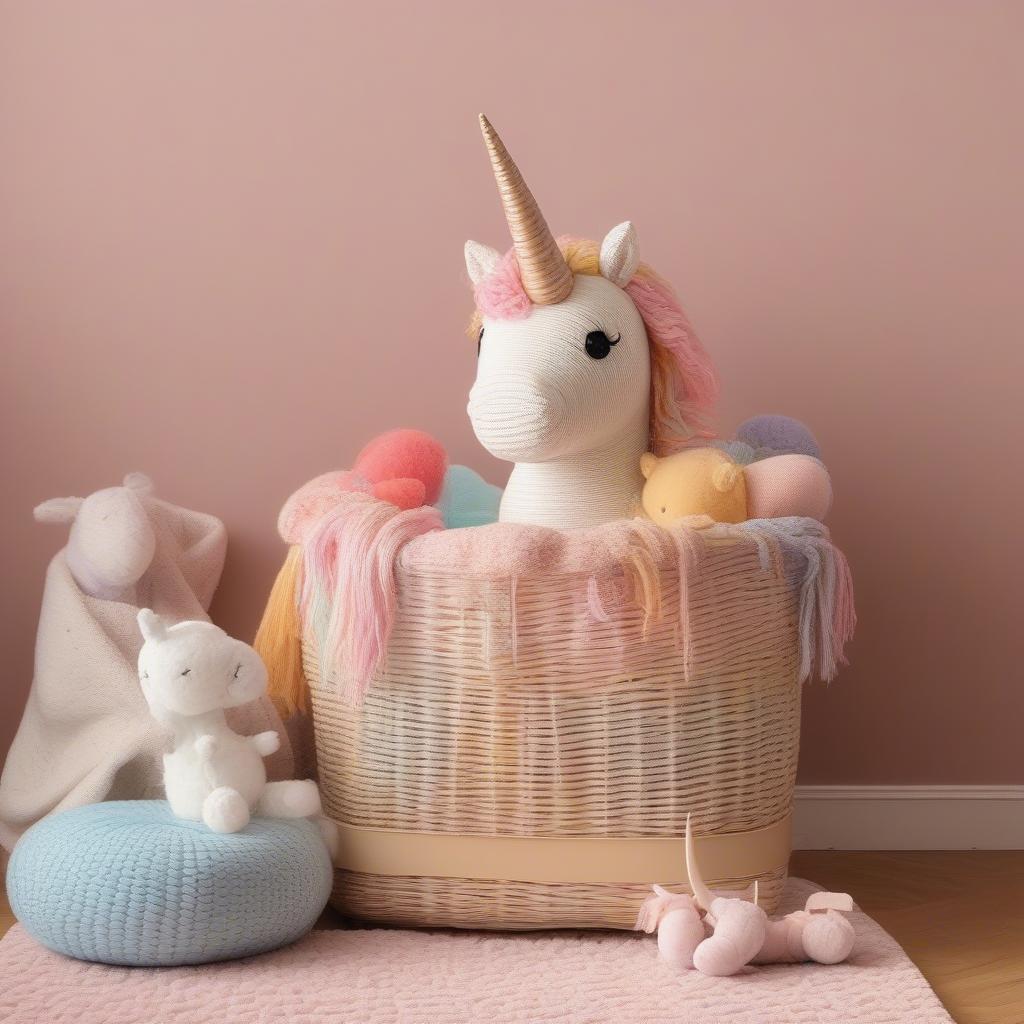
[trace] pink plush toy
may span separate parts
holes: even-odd
[[[853,910],[853,899],[846,893],[816,892],[808,898],[804,910],[791,913],[780,920],[768,921],[764,942],[752,962],[757,964],[813,961],[823,964],[839,963],[848,957],[854,944],[854,927],[841,913]]]
[[[816,458],[805,454],[792,453],[770,457],[748,464],[744,468],[749,518],[775,518],[789,516],[801,516],[824,522],[832,502],[832,489],[829,475],[823,464]]]
[[[325,473],[306,484],[290,498],[281,511],[278,523],[279,533],[290,543],[300,543],[308,526],[318,521],[337,504],[338,495],[347,492],[362,492],[406,510],[436,503],[441,494],[448,462],[444,447],[427,433],[410,429],[399,429],[385,433],[370,441],[360,452],[352,469]]]
[[[441,444],[425,432],[409,429],[400,429],[385,433],[370,441],[359,453],[351,474],[370,483],[369,493],[402,509],[408,509],[435,503],[440,496],[447,467],[447,456]]]
[[[641,907],[635,929],[651,933],[656,931],[660,958],[673,966],[689,969],[693,967],[693,954],[699,944],[704,940],[706,933],[699,909],[691,895],[673,893],[658,885],[653,885],[654,895],[648,898]]]
[[[841,962],[850,954],[854,943],[854,928],[840,912],[852,910],[852,899],[846,894],[819,892],[809,897],[804,909],[772,922],[757,904],[757,885],[755,881],[753,902],[737,896],[716,896],[704,883],[696,863],[689,817],[686,832],[686,862],[693,896],[674,894],[654,885],[654,894],[642,905],[635,928],[649,933],[657,930],[660,957],[671,965],[685,969],[692,967],[709,976],[729,976],[749,963],[763,964],[812,960],[826,965]]]

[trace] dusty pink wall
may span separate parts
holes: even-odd
[[[0,751],[6,748],[27,689],[43,568],[64,535],[30,520],[37,500],[112,484],[128,469],[149,470],[165,496],[221,515],[230,527],[230,557],[213,615],[229,629],[250,636],[282,551],[273,520],[288,491],[318,471],[348,464],[360,441],[389,426],[418,425],[444,438],[454,458],[499,476],[475,444],[463,410],[475,353],[461,333],[469,301],[460,257],[465,237],[503,245],[506,236],[474,115],[487,111],[524,167],[555,229],[595,235],[629,216],[638,226],[645,256],[677,284],[722,373],[724,431],[755,411],[789,411],[817,430],[836,483],[834,530],[855,567],[862,624],[849,669],[834,686],[807,691],[804,782],[1024,782],[1018,739],[1024,704],[1020,665],[1021,349],[1023,6],[1012,3],[878,2],[385,4],[381,3],[4,3],[0,20],[0,321],[2,333],[3,633]]]

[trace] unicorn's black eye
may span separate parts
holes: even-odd
[[[484,327],[481,326],[478,335],[478,358],[481,351],[482,343],[482,339],[484,335]]]
[[[585,350],[590,357],[596,359],[604,359],[609,355],[611,348],[619,342],[621,335],[617,335],[614,339],[610,339],[605,332],[599,330],[588,332],[585,342]]]

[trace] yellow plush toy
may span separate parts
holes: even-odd
[[[724,452],[716,448],[694,448],[661,459],[648,452],[641,457],[641,471],[646,481],[641,498],[643,512],[659,525],[666,526],[684,516],[705,515],[720,523],[737,523],[752,519],[798,516],[824,521],[832,502],[832,489],[828,471],[817,458],[802,453],[788,453],[759,460],[744,467],[736,463]]]
[[[720,450],[713,448],[694,448],[661,458],[649,452],[641,457],[641,471],[646,481],[642,492],[641,503],[645,514],[656,523],[665,527],[681,517],[705,514],[717,522],[738,523],[747,520],[747,492],[743,469]]]

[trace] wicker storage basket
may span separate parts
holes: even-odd
[[[809,592],[805,562],[780,550],[777,539],[741,530],[686,532],[672,542],[649,525],[630,528],[625,544],[601,545],[597,530],[565,534],[507,525],[428,534],[406,545],[394,562],[396,600],[387,651],[361,702],[343,698],[344,670],[321,671],[320,644],[307,629],[302,658],[310,687],[320,777],[326,812],[342,825],[342,840],[333,901],[341,911],[364,920],[402,925],[526,929],[550,927],[631,927],[653,880],[687,890],[681,838],[689,811],[705,839],[700,858],[706,879],[723,888],[743,888],[757,877],[764,907],[774,909],[786,878],[792,798],[799,745],[801,628]],[[482,558],[467,534],[479,535],[485,551],[518,549],[503,560]],[[816,541],[832,550],[821,527]]]

